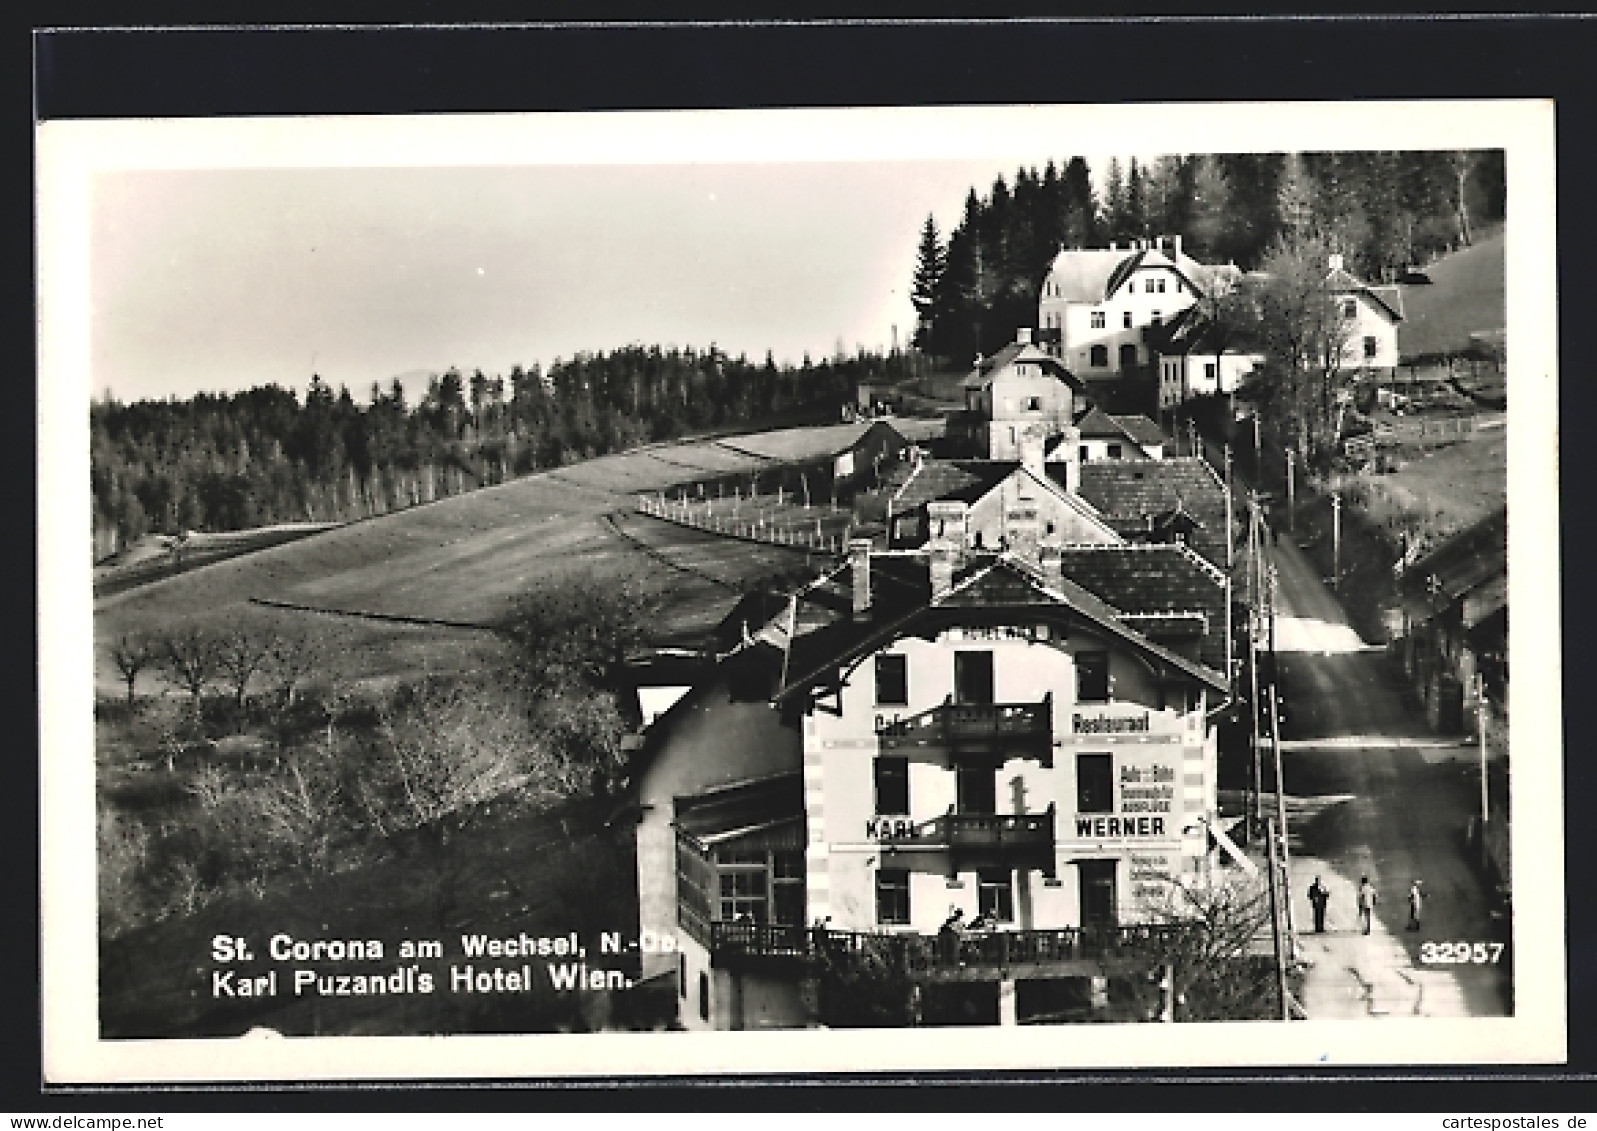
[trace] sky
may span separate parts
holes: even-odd
[[[125,401],[274,384],[302,390],[313,373],[365,400],[372,384],[404,374],[412,391],[449,366],[492,373],[635,344],[708,348],[795,363],[811,357],[907,342],[915,321],[909,294],[921,225],[931,213],[945,237],[959,220],[967,193],[988,194],[996,177],[1082,155],[1100,181],[1112,155],[1349,148],[1467,148],[1512,136],[1514,105],[1356,103],[928,107],[347,118],[52,121],[39,129],[41,316],[47,326],[45,368]]]
[[[998,174],[1013,182],[1016,163],[982,160],[500,167],[144,170],[101,172],[91,183],[90,287],[92,387],[124,401],[277,384],[301,389],[313,373],[365,400],[372,382],[451,366],[490,373],[635,343],[719,348],[759,359],[770,349],[778,362],[830,356],[836,347],[883,349],[914,331],[909,291],[921,225],[931,213],[945,235],[958,220],[969,189],[986,195]]]

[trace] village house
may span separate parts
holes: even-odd
[[[845,564],[819,580],[655,721],[637,758],[634,787],[641,928],[647,940],[671,940],[643,953],[644,975],[677,978],[681,1021],[688,1028],[753,1028],[810,1024],[823,1010],[815,975],[817,954],[850,955],[875,940],[906,949],[922,1022],[956,1019],[1011,1023],[1050,1013],[1065,981],[1092,983],[1136,960],[1134,942],[1182,913],[1182,890],[1202,881],[1216,812],[1214,734],[1208,718],[1225,694],[1225,678],[1201,660],[1150,639],[1115,608],[1066,576],[1062,551],[1040,546],[1036,559],[969,549],[961,525],[964,503],[933,504],[938,532],[921,551],[880,551],[859,539]],[[956,907],[979,929],[960,934],[952,951],[937,931]],[[1150,589],[1143,603],[1161,615],[1183,600]]]
[[[1165,324],[1161,332],[1150,332],[1148,342],[1159,367],[1158,408],[1161,413],[1196,397],[1234,393],[1247,377],[1264,364],[1265,357],[1250,334],[1237,328],[1223,325],[1207,315],[1202,305],[1193,305]]]
[[[1401,291],[1397,286],[1374,286],[1360,280],[1345,269],[1342,255],[1334,254],[1330,258],[1326,286],[1337,305],[1344,324],[1340,362],[1342,369],[1381,372],[1390,377],[1399,362],[1398,326],[1404,319]]]
[[[1431,725],[1447,733],[1465,729],[1467,710],[1475,707],[1475,677],[1483,676],[1489,699],[1505,704],[1507,683],[1507,507],[1454,534],[1405,569],[1401,581],[1401,652],[1405,671],[1424,702]]]
[[[1153,409],[1156,356],[1147,344],[1147,331],[1159,328],[1206,296],[1234,284],[1239,274],[1234,267],[1209,267],[1184,254],[1181,235],[1136,241],[1124,248],[1112,243],[1107,249],[1065,249],[1057,255],[1042,285],[1039,301],[1039,339],[1051,354],[1083,380],[1095,403]]]
[[[949,433],[968,453],[985,459],[1018,460],[1025,437],[1040,437],[1045,443],[1071,425],[1085,387],[1058,361],[1032,342],[1030,329],[1021,328],[1015,341],[987,359],[978,358],[970,375],[964,380],[965,411],[950,422]]]
[[[1083,463],[1101,460],[1135,460],[1162,459],[1172,442],[1152,419],[1140,414],[1109,414],[1093,406],[1076,421],[1078,459]],[[1063,462],[1061,450],[1064,441],[1062,437],[1047,453],[1048,462]]]

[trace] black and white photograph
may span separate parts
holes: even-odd
[[[1552,1063],[1565,1054],[1552,104],[1508,101],[943,107],[46,122],[39,127],[42,817],[45,1071],[63,1082],[1029,1068]]]

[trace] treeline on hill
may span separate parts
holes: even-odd
[[[971,189],[959,224],[944,240],[931,216],[924,223],[911,288],[919,319],[915,345],[962,366],[978,351],[989,354],[1013,340],[1015,328],[1035,325],[1039,288],[1056,254],[1067,247],[1094,247],[1160,235],[1183,235],[1185,252],[1204,263],[1233,263],[1245,270],[1257,269],[1281,233],[1296,221],[1282,210],[1305,209],[1355,272],[1377,283],[1472,241],[1475,227],[1503,219],[1506,195],[1504,154],[1498,150],[1163,156],[1148,163],[1111,161],[1098,194],[1085,159],[1073,156],[1064,167],[1021,168],[1011,184],[1000,176],[984,198]]]
[[[785,421],[835,420],[859,382],[892,381],[910,374],[905,356],[864,353],[779,368],[768,353],[763,365],[719,351],[634,346],[606,354],[581,354],[548,369],[513,367],[508,378],[452,370],[433,378],[421,403],[409,405],[401,382],[372,387],[369,406],[313,377],[303,403],[293,391],[270,385],[238,393],[122,404],[109,398],[91,407],[92,481],[97,558],[147,533],[222,532],[292,521],[340,521],[384,513],[546,468],[697,432]]]

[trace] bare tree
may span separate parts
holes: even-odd
[[[221,649],[219,640],[211,630],[195,623],[167,631],[162,637],[160,646],[161,664],[165,670],[191,697],[195,721],[201,718],[204,693],[220,672]]]
[[[293,707],[297,690],[317,668],[322,661],[326,651],[323,638],[303,629],[278,631],[272,638],[265,658],[264,671],[275,684],[283,707]]]
[[[130,707],[134,705],[136,697],[136,679],[142,670],[156,662],[159,657],[157,649],[152,641],[141,633],[125,631],[111,646],[111,657],[126,684],[127,703]]]
[[[216,663],[220,674],[231,690],[235,705],[241,717],[246,704],[249,682],[266,661],[276,640],[270,629],[245,622],[237,624],[218,639],[216,649]]]

